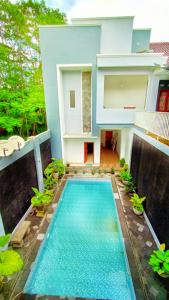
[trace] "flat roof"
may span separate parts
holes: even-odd
[[[58,24],[58,25],[56,24],[54,25],[40,25],[37,27],[42,28],[50,27],[49,28],[64,27],[64,28],[67,27],[101,27],[101,25],[99,24]]]
[[[84,17],[80,18],[71,18],[71,20],[76,20],[78,21],[83,20],[81,21],[86,20],[97,20],[112,19],[120,19],[129,18],[133,18],[136,16],[111,16],[107,17],[86,17],[82,18]]]
[[[152,28],[133,28],[133,30],[135,30],[139,31],[140,29],[140,31],[145,30],[152,30]]]

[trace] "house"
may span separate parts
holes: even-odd
[[[169,75],[166,70],[165,75],[161,74],[162,68],[166,66],[167,58],[161,53],[152,53],[149,48],[151,29],[133,29],[133,16],[122,17],[80,18],[72,19],[70,25],[40,26],[40,39],[46,104],[47,120],[52,137],[52,155],[63,158],[64,162],[73,165],[80,165],[91,164],[95,166],[106,166],[106,162],[110,164],[118,159],[124,157],[130,166],[133,138],[133,133],[141,128],[145,130],[144,135],[149,132],[166,139],[168,134],[166,130],[167,123],[161,114],[157,115],[156,111],[169,111],[169,94],[163,92],[164,88],[160,80],[164,80],[168,85]],[[158,127],[159,122],[163,123],[161,132]]]

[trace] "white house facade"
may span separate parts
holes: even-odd
[[[169,77],[168,73],[161,73],[162,68],[166,65],[167,58],[160,53],[153,53],[149,51],[150,29],[133,29],[133,17],[114,17],[110,18],[96,18],[72,19],[72,23],[68,25],[48,26],[40,26],[40,37],[44,84],[48,125],[52,136],[52,155],[62,158],[65,163],[72,165],[88,165],[99,166],[106,158],[106,154],[110,158],[113,153],[119,158],[125,157],[127,163],[130,164],[133,136],[136,131],[145,136],[148,131],[159,134],[156,122],[157,112],[164,102],[164,93],[159,100],[159,93],[160,79],[168,83]],[[165,126],[164,113],[159,113],[163,123],[164,139],[167,135]],[[159,111],[164,112],[169,111],[169,104],[165,104],[165,109]]]

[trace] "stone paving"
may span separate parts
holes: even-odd
[[[147,299],[152,300],[165,300],[169,299],[169,283],[168,279],[161,278],[157,275],[153,273],[148,263],[149,256],[153,249],[156,249],[156,246],[148,227],[143,216],[136,216],[132,210],[128,195],[125,192],[124,187],[118,179],[118,177],[110,174],[96,174],[93,177],[89,171],[88,173],[82,174],[75,174],[76,176],[91,177],[112,178],[112,184],[122,229],[125,245],[131,272],[136,295],[136,299],[141,300]],[[27,295],[22,292],[33,263],[36,257],[37,253],[49,224],[53,213],[57,207],[57,203],[64,187],[67,177],[73,177],[75,175],[70,175],[65,175],[61,181],[57,191],[56,191],[53,202],[49,207],[46,216],[42,219],[38,218],[33,215],[29,215],[28,218],[32,222],[30,234],[26,238],[24,247],[20,250],[25,262],[25,266],[22,272],[21,272],[4,288],[4,295],[0,299],[7,300],[50,300],[63,299],[67,300],[82,299],[82,298],[65,297],[36,295]]]

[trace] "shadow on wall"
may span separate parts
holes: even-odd
[[[134,135],[133,142],[132,150],[131,167],[131,171],[133,178],[138,190],[139,196],[146,195],[145,210],[147,215],[152,225],[157,236],[161,243],[165,243],[169,247],[169,187],[169,157],[153,146],[140,138],[136,135]]]
[[[36,166],[35,162],[34,151],[32,150],[11,164],[0,171],[0,210],[4,226],[6,232],[12,232],[17,224],[30,206],[31,202],[30,200],[33,195],[32,187],[38,187],[37,174]],[[40,144],[40,149],[42,165],[43,171],[50,161],[51,155],[50,139],[49,139]]]

